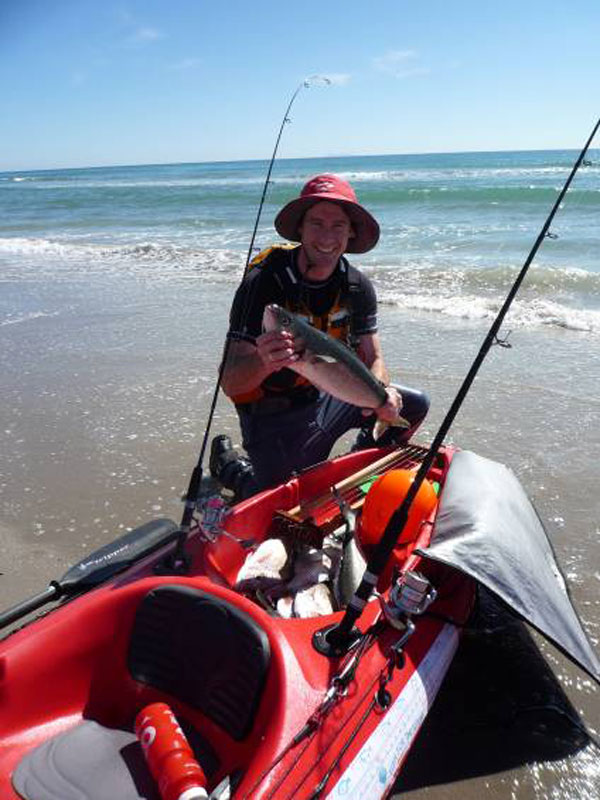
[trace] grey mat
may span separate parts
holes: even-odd
[[[86,720],[65,732],[48,740],[27,754],[22,760],[13,774],[13,784],[18,793],[28,800],[161,800],[151,777],[135,734],[127,731],[106,728],[93,721]]]

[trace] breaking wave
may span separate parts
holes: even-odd
[[[0,320],[0,327],[11,325],[21,324],[33,321],[40,318],[51,317],[57,316],[59,312],[33,311],[35,312],[11,313],[8,314],[5,319]]]
[[[38,280],[43,277],[62,278],[79,278],[93,274],[117,272],[162,279],[202,275],[209,279],[220,282],[235,279],[235,269],[240,277],[243,271],[245,256],[242,251],[217,247],[193,248],[168,242],[141,242],[133,244],[103,244],[78,242],[69,242],[39,238],[16,238],[0,238],[0,256],[12,256],[4,263],[0,262],[0,279]]]
[[[505,326],[532,328],[546,326],[596,335],[600,334],[600,310],[582,309],[575,309],[557,302],[543,299],[517,299],[513,303],[505,319]],[[413,294],[408,296],[386,292],[384,296],[380,296],[380,302],[408,311],[415,311],[441,314],[450,317],[469,320],[494,320],[501,306],[502,300],[488,297],[463,295],[458,297]]]
[[[428,312],[454,318],[473,320],[492,320],[497,314],[519,271],[517,267],[458,269],[421,268],[383,269],[370,272],[377,286],[380,302],[408,311]],[[553,268],[533,264],[506,318],[506,324],[516,327],[533,328],[543,326],[600,335],[600,275],[576,268]]]
[[[202,279],[208,283],[237,283],[244,272],[246,237],[240,237],[238,248],[216,246],[212,235],[211,246],[192,246],[159,240],[120,244],[114,243],[101,244],[82,241],[64,241],[39,238],[0,238],[0,280],[38,281],[44,279],[60,280],[83,279],[87,276],[116,274],[129,275],[141,280],[164,281]],[[364,269],[374,282],[381,302],[403,310],[433,313],[448,317],[474,320],[491,319],[496,315],[519,270],[517,266],[486,267],[472,264],[467,268],[458,268],[452,264],[417,259],[413,265],[397,264],[373,265]],[[578,268],[554,267],[536,263],[531,268],[507,320],[511,325],[525,327],[547,326],[597,335],[600,331],[600,274]],[[223,231],[223,243],[231,241],[232,231]],[[3,324],[14,324],[23,320],[9,319]]]

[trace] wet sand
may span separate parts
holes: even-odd
[[[0,601],[3,608],[40,589],[91,550],[154,516],[181,517],[181,500],[200,447],[225,329],[231,286],[182,281],[165,283],[97,278],[90,282],[47,287],[60,311],[0,329],[0,406]],[[403,796],[441,800],[458,796],[472,800],[483,796],[520,800],[575,797],[592,800],[600,794],[600,757],[572,720],[578,717],[598,736],[600,700],[599,688],[544,643],[539,648],[509,620],[490,634],[468,634],[398,787]],[[574,602],[596,649],[600,652],[600,531],[597,495],[600,404],[600,352],[597,344],[573,332],[516,329],[511,336],[512,350],[494,347],[451,431],[451,441],[506,464],[516,473],[536,504],[569,582]],[[381,307],[381,331],[388,363],[395,378],[429,391],[433,406],[418,439],[425,443],[432,437],[481,343],[488,324],[445,320],[432,314],[408,317],[389,307]],[[213,430],[238,436],[235,416],[227,400],[220,399]],[[23,285],[19,290],[42,292],[44,287]]]

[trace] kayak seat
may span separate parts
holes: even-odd
[[[84,720],[72,728],[47,740],[25,755],[13,773],[12,782],[19,795],[27,800],[105,800],[110,797],[119,800],[160,800],[161,795],[148,767],[136,735],[130,731],[105,727],[92,720]],[[196,758],[209,778],[215,775],[220,762],[209,744],[190,726],[179,719]]]
[[[192,587],[180,585],[164,585],[151,590],[142,600],[135,617],[128,653],[128,669],[135,680],[165,692],[205,715],[238,742],[244,740],[251,730],[265,685],[270,659],[270,645],[266,633],[251,617],[229,602]]]
[[[84,721],[65,732],[49,739],[25,755],[12,775],[12,782],[19,795],[27,800],[105,800],[110,797],[120,800],[159,800],[160,795],[151,776],[135,734],[128,731],[106,728],[91,720]]]

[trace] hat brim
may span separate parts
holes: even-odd
[[[282,237],[291,241],[300,241],[299,228],[303,217],[308,209],[320,202],[333,202],[342,207],[350,220],[356,236],[349,238],[345,253],[365,253],[372,249],[378,243],[380,232],[379,225],[372,215],[357,203],[349,201],[342,196],[331,193],[327,193],[322,196],[314,196],[303,198],[297,198],[288,203],[279,213],[276,218],[274,224],[276,230]]]

